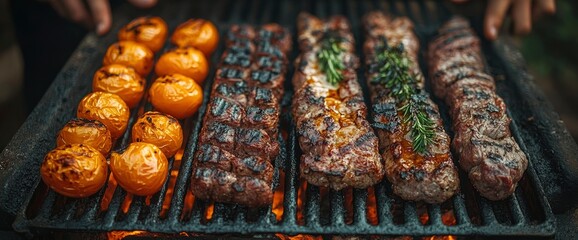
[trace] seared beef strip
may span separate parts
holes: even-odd
[[[301,13],[298,17],[298,36],[301,53],[296,62],[296,69],[293,80],[293,84],[295,92],[293,100],[292,111],[298,134],[299,144],[303,153],[301,157],[300,169],[302,177],[311,184],[339,190],[346,187],[365,188],[378,183],[383,177],[384,171],[382,161],[378,151],[378,141],[369,123],[366,119],[367,111],[363,98],[362,90],[357,80],[356,71],[358,60],[354,53],[354,42],[349,23],[344,16],[334,16],[325,21],[319,19],[307,13]],[[321,70],[318,56],[323,41],[326,36],[332,36],[341,39],[339,45],[343,50],[339,58],[344,67],[340,73],[343,77],[341,81],[335,85],[328,82],[326,73]]]
[[[377,56],[385,46],[395,47],[402,43],[410,63],[409,71],[418,81],[416,88],[423,88],[423,76],[418,64],[419,42],[413,31],[413,23],[406,17],[393,18],[380,12],[371,12],[364,17],[363,21],[366,32],[366,40],[364,44],[364,51],[368,68],[367,75],[368,84],[370,89],[373,112],[373,126],[379,138],[380,151],[385,163],[385,175],[392,185],[394,193],[406,200],[417,201],[424,201],[428,203],[441,203],[453,196],[459,190],[459,178],[450,153],[450,137],[445,133],[437,105],[430,100],[429,95],[421,90],[417,97],[422,98],[425,104],[428,117],[433,120],[435,136],[432,143],[428,145],[424,153],[418,153],[412,148],[411,126],[403,120],[403,114],[398,108],[398,100],[390,94],[391,89],[387,88],[383,83],[374,81],[379,74],[378,69],[382,67],[383,63],[379,61]]]
[[[291,36],[287,30],[275,24],[269,24],[258,28],[246,25],[233,25],[225,37],[226,49],[223,54],[215,78],[211,93],[211,99],[205,114],[199,140],[199,148],[195,154],[191,182],[191,189],[196,198],[221,202],[235,203],[250,206],[264,206],[272,203],[272,185],[274,169],[272,163],[279,153],[278,134],[278,127],[280,111],[280,101],[283,94],[283,83],[288,61],[286,55],[291,49]]]
[[[511,135],[509,125],[511,121],[506,112],[506,106],[502,99],[496,94],[494,79],[484,72],[484,66],[479,40],[465,19],[458,17],[450,20],[438,30],[438,35],[429,45],[428,60],[433,89],[438,97],[444,99],[449,106],[455,134],[452,145],[459,158],[459,162],[463,170],[467,172],[472,183],[482,196],[491,200],[498,200],[505,199],[513,193],[528,164],[527,158]]]

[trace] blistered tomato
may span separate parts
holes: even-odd
[[[104,57],[103,64],[104,66],[112,64],[120,64],[125,66],[132,67],[138,73],[142,76],[148,75],[152,69],[154,54],[152,50],[151,50],[143,44],[132,41],[121,41],[111,45],[108,49]]]
[[[121,154],[113,152],[110,159],[110,167],[113,174],[119,185],[128,192],[140,196],[146,196],[154,194],[160,190],[166,180],[168,172],[168,160],[159,148],[153,144],[141,142],[135,142],[130,144],[126,150]]]
[[[183,134],[181,126],[178,120],[171,116],[158,112],[150,111],[142,115],[133,126],[131,136],[133,142],[144,142],[153,144],[160,148],[167,158],[174,156],[181,146],[183,141]]]
[[[140,17],[133,20],[121,29],[118,34],[118,40],[128,40],[138,42],[143,44],[155,52],[159,51],[163,47],[165,40],[167,36],[167,25],[163,19],[159,17],[151,16],[153,17]]]
[[[155,67],[155,71],[158,76],[173,74],[177,73],[191,78],[200,84],[204,81],[208,73],[209,67],[208,63],[203,53],[196,49],[191,47],[187,47],[185,48],[179,48],[173,49],[163,54],[159,59]]]
[[[111,136],[110,132],[103,123],[97,120],[93,120],[78,118],[69,121],[61,130],[57,138],[57,146],[61,146],[69,144],[83,144],[94,148],[100,152],[105,156],[109,153],[112,145]]]
[[[217,46],[219,41],[219,35],[218,30],[214,24],[209,21],[202,19],[190,19],[177,27],[173,34],[171,38],[171,42],[176,45],[180,47],[193,47],[201,51],[208,57],[213,53]]]
[[[79,144],[68,144],[56,148],[48,153],[45,157],[40,170],[41,176],[44,182],[53,190],[63,195],[76,198],[89,196],[94,194],[100,190],[104,185],[108,177],[108,167],[105,157],[97,150],[87,145]]]
[[[117,64],[112,64],[100,68],[95,74],[93,78],[93,91],[96,92],[100,91],[103,92],[107,92],[116,94],[123,99],[130,109],[138,105],[144,93],[145,87],[145,80],[132,68]]]
[[[149,93],[150,100],[155,109],[159,111],[175,117],[178,119],[183,119],[188,117],[195,113],[201,105],[203,98],[203,92],[200,86],[190,78],[179,74],[171,74],[173,75],[168,75],[157,78],[150,88]]]
[[[111,93],[99,92],[93,92],[85,96],[78,105],[77,113],[77,117],[86,119],[97,120],[104,124],[110,132],[113,139],[116,139],[124,133],[127,127],[130,112],[128,107],[124,101],[117,95]]]

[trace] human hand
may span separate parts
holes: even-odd
[[[108,32],[111,26],[112,20],[109,0],[49,0],[50,3],[55,10],[63,17],[80,24],[88,28],[94,28],[99,36]],[[154,6],[157,2],[157,0],[127,0],[134,6],[142,8],[148,8]]]
[[[493,40],[497,38],[499,30],[504,20],[506,14],[508,10],[513,20],[513,25],[514,33],[522,35],[531,32],[532,26],[532,21],[546,14],[554,14],[556,10],[555,0],[488,0],[486,10],[484,21],[484,34],[488,39]],[[467,2],[470,0],[451,0],[455,3],[462,3]]]

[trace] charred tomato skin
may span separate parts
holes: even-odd
[[[80,118],[76,118],[69,121],[60,131],[57,138],[57,146],[61,146],[69,144],[82,144],[90,146],[97,150],[105,156],[109,153],[112,145],[111,134],[104,124],[97,120],[92,120]]]
[[[113,44],[108,48],[103,60],[103,65],[118,64],[124,65],[133,68],[139,75],[144,76],[148,75],[152,69],[154,57],[153,51],[143,44],[137,42],[131,41],[120,41]]]
[[[192,79],[179,74],[172,74],[157,78],[150,88],[149,93],[150,100],[155,109],[159,111],[170,115],[178,119],[183,119],[191,116],[198,110],[203,100],[203,92],[201,87]]]
[[[140,17],[133,20],[122,28],[118,33],[118,39],[124,41],[126,40],[133,41],[143,44],[152,50],[152,51],[157,52],[162,48],[164,44],[168,34],[168,28],[166,22],[162,18],[155,16],[150,16],[146,17]]]
[[[177,46],[182,47],[193,47],[198,49],[204,53],[208,57],[213,53],[217,46],[219,41],[219,33],[217,27],[211,22],[207,20],[201,19],[190,19],[183,23],[176,28],[171,38],[171,43]]]
[[[58,193],[68,197],[78,198],[85,197],[92,195],[99,191],[107,181],[108,175],[108,166],[105,157],[97,150],[85,144],[65,144],[47,153],[41,166],[40,171],[43,181],[52,189]]]
[[[169,115],[154,111],[145,112],[141,117],[140,116],[132,128],[132,142],[144,142],[153,144],[160,148],[167,158],[173,157],[180,148],[183,142],[183,133],[182,128],[178,120]]]
[[[107,92],[116,94],[123,99],[130,109],[138,105],[144,94],[146,83],[144,79],[132,68],[117,64],[112,64],[110,65],[104,66],[95,73],[92,86],[94,92]]]
[[[104,124],[110,132],[112,139],[116,139],[124,133],[127,127],[130,113],[129,109],[125,102],[116,94],[101,92],[93,92],[85,96],[78,105],[77,113],[77,117],[86,119],[97,120]]]
[[[155,72],[158,76],[162,76],[172,74],[180,74],[191,78],[198,83],[202,84],[208,74],[209,68],[209,64],[204,54],[200,51],[191,47],[186,47],[182,48],[175,48],[161,55],[155,67]]]
[[[152,195],[158,192],[164,184],[166,180],[168,172],[168,161],[166,157],[158,147],[153,144],[142,142],[133,142],[127,147],[123,153],[112,152],[110,159],[110,167],[113,174],[119,185],[128,192],[140,196],[147,196]]]

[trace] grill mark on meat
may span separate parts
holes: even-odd
[[[278,128],[281,98],[283,94],[283,83],[287,63],[286,54],[291,48],[290,35],[287,30],[275,24],[268,24],[256,29],[248,25],[233,25],[225,36],[226,49],[221,57],[221,62],[217,71],[207,111],[204,117],[199,142],[199,148],[195,154],[191,179],[191,189],[196,198],[240,204],[258,208],[272,203],[272,185],[274,168],[271,161],[279,155]]]
[[[452,145],[459,158],[460,167],[468,173],[469,178],[473,185],[483,197],[493,200],[500,200],[511,196],[528,165],[527,158],[511,135],[509,127],[511,119],[507,116],[505,102],[495,93],[495,84],[493,78],[484,72],[482,54],[479,44],[479,39],[474,35],[470,37],[470,42],[460,43],[462,38],[455,39],[463,32],[473,32],[465,19],[457,17],[450,20],[439,29],[439,36],[429,44],[428,55],[429,70],[432,76],[432,84],[437,96],[444,99],[449,106],[455,134]],[[438,42],[452,40],[445,45]]]
[[[459,189],[459,178],[451,157],[449,136],[444,131],[437,106],[430,99],[428,94],[424,92],[413,97],[426,104],[425,110],[429,118],[433,120],[435,124],[433,143],[428,146],[424,155],[414,152],[410,135],[411,127],[403,121],[403,113],[396,108],[397,100],[389,95],[390,90],[380,83],[372,81],[378,73],[379,64],[376,51],[383,45],[396,46],[399,42],[412,47],[404,48],[410,62],[410,70],[416,77],[419,82],[416,87],[423,88],[423,78],[417,62],[417,55],[419,51],[419,42],[413,31],[413,23],[406,17],[393,18],[380,12],[370,12],[362,19],[366,32],[366,41],[363,48],[366,56],[366,65],[371,66],[367,72],[367,77],[371,95],[373,115],[373,126],[379,138],[380,149],[385,163],[385,175],[391,183],[395,194],[406,200],[415,201],[424,201],[428,203],[441,203],[452,197]]]
[[[296,125],[300,147],[303,153],[300,160],[300,166],[301,176],[311,184],[339,190],[346,187],[365,188],[375,184],[383,178],[383,164],[378,152],[377,138],[366,119],[367,110],[363,100],[361,88],[357,80],[355,70],[359,64],[354,52],[354,42],[348,21],[343,16],[334,16],[325,21],[306,13],[300,13],[297,19],[300,54],[296,61],[296,69],[293,79],[293,84],[295,91],[292,106],[292,112]],[[334,86],[326,81],[327,76],[319,70],[317,54],[321,47],[321,41],[329,32],[343,40],[340,44],[344,51],[339,58],[345,67],[342,72],[343,80]]]

